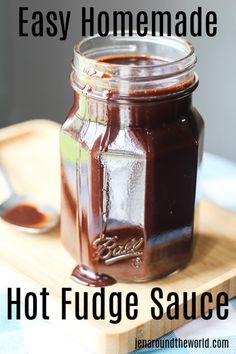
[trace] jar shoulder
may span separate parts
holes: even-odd
[[[99,122],[81,119],[76,114],[66,119],[61,131],[62,135],[67,135],[72,139],[83,145],[85,149],[90,150],[94,149],[106,152],[119,151],[127,152],[139,155],[144,155],[151,149],[163,149],[171,150],[182,146],[195,144],[200,139],[204,129],[204,122],[202,117],[194,106],[185,114],[180,114],[169,120],[159,122],[158,117],[146,126],[140,125],[123,127],[116,124],[113,126],[111,123],[110,125],[100,124]]]

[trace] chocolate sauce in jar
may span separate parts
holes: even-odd
[[[161,58],[152,57],[145,55],[119,55],[115,56],[110,56],[102,58],[100,58],[96,61],[100,62],[118,65],[126,65],[142,67],[143,66],[151,66],[162,65],[166,64],[166,61],[159,59]]]
[[[101,85],[108,83],[110,93],[105,100],[97,91],[97,82],[90,81],[91,90],[88,94],[78,90],[74,107],[63,127],[61,138],[62,176],[62,240],[65,246],[79,264],[71,274],[81,283],[92,286],[103,286],[110,285],[116,280],[128,282],[138,282],[164,276],[184,267],[191,259],[194,242],[194,214],[198,165],[201,159],[203,122],[199,114],[192,106],[192,92],[197,85],[196,76],[186,74],[181,81],[174,80],[175,74],[179,69],[179,63],[168,69],[168,61],[158,57],[147,56],[143,55],[116,55],[103,57],[98,59],[99,70],[108,69],[109,75],[103,77]],[[112,88],[110,76],[114,78],[118,75],[123,81],[122,86]],[[159,79],[162,72],[165,77],[167,68],[173,76],[168,86],[165,81]],[[151,77],[144,77],[146,68],[150,73]],[[129,71],[137,76],[127,78]],[[86,80],[92,79],[87,75]],[[140,82],[144,83],[140,89]]]

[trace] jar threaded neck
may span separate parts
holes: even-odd
[[[145,97],[159,99],[171,95],[175,95],[187,90],[192,91],[196,86],[198,81],[195,73],[196,57],[195,51],[191,43],[187,41],[174,36],[151,36],[150,34],[143,39],[138,36],[126,37],[119,36],[115,37],[110,34],[107,38],[97,36],[90,38],[84,40],[74,47],[73,71],[71,77],[71,81],[72,85],[75,90],[85,94],[95,96],[102,99],[123,99],[132,98],[138,100]],[[114,64],[109,58],[119,57],[124,58],[131,57],[155,58],[157,62],[151,61],[142,65],[135,65]]]

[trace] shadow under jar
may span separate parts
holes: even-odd
[[[83,284],[93,286],[103,286],[112,284],[116,281],[137,282],[165,276],[184,267],[191,259],[194,242],[194,213],[197,203],[196,190],[198,170],[202,155],[203,121],[196,109],[192,107],[192,93],[199,83],[195,73],[196,55],[191,43],[175,37],[113,37],[109,35],[106,39],[96,36],[83,41],[75,47],[71,84],[74,90],[74,105],[61,129],[61,162],[62,184],[61,235],[64,245],[79,264],[72,273],[73,278]]]

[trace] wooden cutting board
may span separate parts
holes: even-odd
[[[104,354],[116,354],[126,353],[134,349],[136,339],[154,339],[186,323],[180,311],[180,319],[169,321],[164,314],[163,319],[157,321],[151,318],[150,309],[153,304],[151,300],[150,293],[153,287],[159,287],[163,289],[164,295],[171,291],[177,291],[181,295],[183,291],[196,292],[199,297],[202,292],[209,291],[213,294],[214,299],[219,291],[226,291],[230,298],[236,295],[236,215],[204,200],[200,209],[200,225],[193,259],[187,268],[178,273],[164,279],[140,284],[125,284],[119,283],[106,289],[106,301],[112,291],[121,291],[124,297],[129,291],[134,291],[138,294],[139,306],[139,315],[135,321],[127,320],[123,310],[123,320],[118,324],[111,324],[108,309],[106,302],[106,320],[95,321],[92,316],[86,321],[76,320],[74,314],[74,301],[70,307],[67,321],[61,321],[61,325],[80,343],[93,352]],[[8,127],[0,130],[0,160],[5,166],[13,181],[14,186],[19,193],[27,193],[41,197],[59,209],[60,202],[59,142],[59,124],[44,120],[35,120]],[[98,290],[80,286],[70,279],[70,274],[75,264],[73,260],[62,247],[59,235],[59,228],[45,235],[29,235],[18,232],[0,220],[0,259],[2,264],[14,270],[18,274],[26,279],[30,291],[32,287],[40,289],[46,287],[55,304],[52,316],[55,320],[61,317],[61,287],[72,287],[71,300],[74,296],[74,292],[79,292],[81,299],[84,292],[88,292],[90,305],[93,293]],[[0,181],[0,198],[2,202],[7,196],[7,192],[2,181]],[[163,299],[163,307],[166,308],[167,302]],[[199,306],[196,307],[199,315]]]

